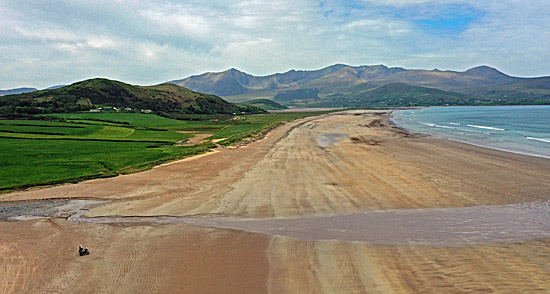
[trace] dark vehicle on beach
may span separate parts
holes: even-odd
[[[79,247],[79,254],[80,256],[89,255],[89,250],[87,248],[83,248],[81,244]]]

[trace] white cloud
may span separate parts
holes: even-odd
[[[53,41],[70,41],[79,39],[77,35],[71,31],[60,29],[44,27],[16,27],[15,31],[19,36],[23,38],[32,40]]]
[[[198,14],[192,7],[186,6],[176,6],[170,5],[165,7],[161,7],[156,9],[148,9],[139,11],[139,15],[148,21],[154,26],[154,30],[162,34],[167,35],[177,36],[179,35],[190,36],[194,38],[207,38],[209,34],[211,22],[206,18]]]
[[[470,3],[475,1],[473,0],[363,0],[366,2],[381,4],[385,5],[400,6],[408,5],[429,4],[441,4],[462,3]]]
[[[386,34],[391,36],[395,36],[407,34],[412,31],[411,25],[409,23],[401,21],[395,21],[383,19],[363,19],[351,22],[344,26],[343,28],[347,30],[360,30],[363,32],[377,33],[378,35],[382,35]]]
[[[354,64],[381,64],[418,68],[463,69],[480,64],[488,64],[515,75],[550,75],[550,32],[550,2],[530,0],[520,2],[513,0],[496,1],[452,0],[367,0],[355,3],[336,0],[318,1],[212,0],[168,0],[160,2],[150,0],[88,1],[80,0],[56,3],[27,0],[0,1],[0,67],[4,69],[0,75],[0,88],[27,86],[46,87],[55,84],[66,83],[93,76],[105,76],[133,83],[149,84],[185,77],[189,75],[235,67],[253,74],[265,74],[292,69],[314,69],[339,62]],[[431,34],[418,27],[414,21],[420,19],[429,19],[459,8],[465,16],[471,11],[476,18],[461,31],[454,34]]]
[[[104,36],[92,36],[87,38],[86,43],[90,48],[105,50],[114,50],[120,48],[122,45],[121,41],[116,40],[112,38]]]

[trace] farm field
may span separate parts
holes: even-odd
[[[206,152],[216,146],[207,140],[213,140],[222,145],[229,145],[256,135],[269,126],[301,117],[313,115],[318,113],[295,113],[252,115],[231,120],[207,121],[183,121],[166,118],[151,114],[105,112],[107,113],[75,113],[51,115],[60,121],[36,120],[0,120],[0,144],[3,156],[0,160],[0,191],[7,191],[34,186],[72,182],[101,177],[107,177],[144,170],[160,163]],[[193,144],[178,144],[196,136],[206,141]]]

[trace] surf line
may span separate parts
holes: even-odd
[[[466,126],[471,127],[483,129],[495,130],[500,131],[505,131],[505,129],[492,127],[485,126],[473,125],[469,124]]]
[[[457,129],[456,127],[452,127],[448,126],[439,125],[431,123],[417,122],[423,125],[425,125],[431,127],[441,128],[452,129]]]
[[[546,139],[531,137],[526,137],[526,139],[539,141],[547,143],[550,143],[550,139]]]

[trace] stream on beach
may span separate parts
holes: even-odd
[[[408,209],[373,211],[327,215],[314,215],[286,218],[264,218],[258,219],[239,217],[226,217],[216,218],[163,216],[129,217],[97,217],[89,218],[84,216],[90,206],[96,206],[109,201],[85,200],[42,200],[38,201],[0,202],[0,221],[20,221],[38,218],[62,217],[73,222],[99,224],[134,224],[138,225],[157,224],[183,224],[202,227],[241,230],[251,232],[310,240],[336,240],[348,242],[364,242],[372,244],[394,245],[466,246],[471,245],[504,242],[516,242],[528,240],[550,238],[550,201],[543,201],[520,204],[447,208]]]

